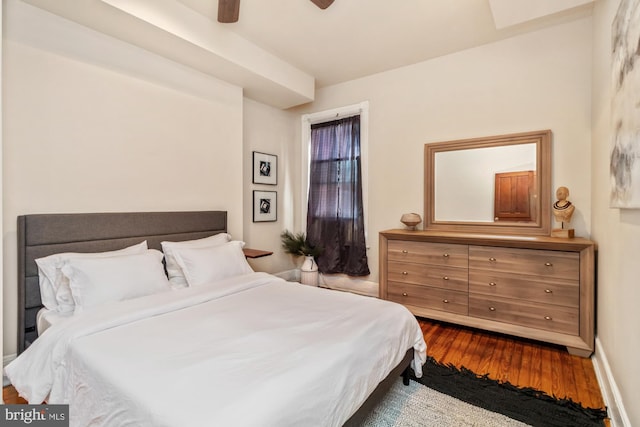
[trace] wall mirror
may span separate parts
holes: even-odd
[[[528,235],[549,235],[551,212],[551,130],[531,132],[425,144],[425,229],[433,230]]]

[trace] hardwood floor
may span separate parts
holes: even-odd
[[[7,386],[3,388],[3,402],[6,404],[26,404],[27,402],[19,396],[18,395],[15,389],[11,386]]]
[[[457,367],[464,367],[480,375],[487,374],[489,378],[521,387],[530,387],[560,398],[569,398],[587,407],[604,409],[605,405],[597,380],[591,359],[571,355],[562,347],[473,329],[424,319],[418,319],[428,346],[427,354],[441,363],[452,364]]]
[[[605,407],[591,360],[571,355],[563,348],[532,341],[525,340],[424,319],[418,319],[428,346],[428,355],[442,363],[450,363],[458,367],[463,366],[478,374],[488,374],[489,378],[523,387],[531,387],[555,396],[570,398],[586,407],[597,408]],[[8,386],[3,389],[3,398],[5,403],[27,403],[20,398],[12,387]]]

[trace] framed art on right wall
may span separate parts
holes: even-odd
[[[638,48],[640,41],[640,0],[621,0],[620,4],[612,25],[612,97],[611,108],[612,146],[610,156],[610,206],[616,208],[640,208],[640,67],[632,65],[640,63],[640,52]]]

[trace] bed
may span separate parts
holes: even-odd
[[[226,211],[181,212],[58,214],[25,215],[18,218],[19,306],[19,357],[6,367],[7,375],[20,394],[31,403],[69,403],[72,425],[194,426],[199,425],[306,425],[323,426],[357,425],[397,378],[411,367],[420,376],[426,348],[417,320],[402,306],[386,301],[292,283],[265,273],[255,272],[237,258],[243,245],[226,234]],[[51,299],[40,283],[39,262],[62,253],[97,253],[136,250],[99,259],[72,258],[62,267],[69,280],[77,306],[63,315],[47,316]],[[192,242],[207,239],[221,240],[225,235],[229,238],[220,246],[177,250],[188,286],[173,281],[169,250],[161,242]],[[164,278],[148,274],[152,268],[156,273],[158,262],[167,264],[160,268]],[[91,287],[78,286],[89,278]]]

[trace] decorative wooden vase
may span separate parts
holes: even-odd
[[[305,259],[302,264],[300,270],[300,282],[305,285],[318,286],[318,275],[319,277],[318,267],[313,256],[305,256]]]
[[[401,222],[406,226],[407,226],[409,230],[416,230],[416,226],[420,223],[423,221],[422,220],[419,214],[415,213],[405,213],[407,214],[403,214],[401,218]]]

